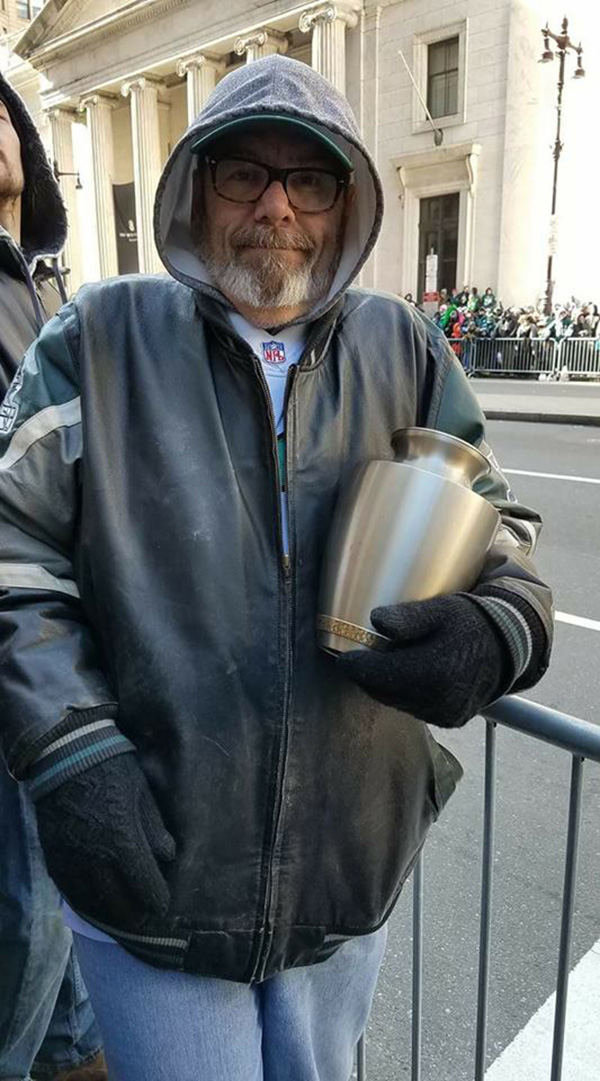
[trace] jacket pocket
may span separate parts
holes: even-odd
[[[463,769],[459,761],[453,753],[430,736],[430,744],[434,774],[434,805],[437,819],[441,813],[463,775]]]

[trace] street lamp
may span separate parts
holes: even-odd
[[[75,172],[72,172],[60,170],[58,162],[55,158],[52,164],[54,176],[58,183],[61,177],[68,176],[72,176],[76,177],[76,181],[75,186],[76,190],[83,190],[83,185],[81,181],[79,171]]]
[[[582,47],[580,43],[577,47],[571,40],[568,33],[568,20],[565,16],[562,23],[561,34],[556,34],[551,31],[547,23],[541,31],[544,41],[544,50],[540,59],[539,63],[548,63],[553,61],[557,55],[559,59],[559,70],[557,88],[557,126],[555,142],[552,150],[554,163],[551,218],[553,229],[555,222],[557,194],[558,165],[563,145],[561,141],[562,97],[564,85],[565,59],[568,51],[572,49],[577,55],[577,66],[573,78],[580,79],[585,76],[585,71],[582,65]],[[551,315],[554,283],[552,279],[553,253],[551,246],[548,258],[546,288],[544,307],[545,315]],[[551,46],[551,39],[557,47],[554,52]]]

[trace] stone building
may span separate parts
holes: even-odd
[[[39,13],[45,0],[0,0],[0,36],[5,35],[20,34]]]
[[[381,240],[362,275],[363,284],[401,293],[468,284],[491,285],[506,303],[534,303],[543,292],[549,241],[556,65],[537,64],[542,48],[540,27],[547,17],[560,25],[555,0],[345,0],[297,2],[293,0],[228,0],[48,0],[18,40],[8,74],[33,109],[54,160],[68,208],[71,229],[66,258],[73,288],[82,281],[138,269],[150,273],[161,269],[152,238],[152,200],[161,168],[174,144],[224,73],[267,53],[280,52],[312,64],[346,92],[384,181],[386,214]],[[589,235],[595,171],[594,63],[592,73],[565,88],[564,163],[561,167],[556,295],[600,296],[600,276]],[[570,0],[572,25],[591,46],[593,8],[585,0]],[[427,117],[422,102],[427,102],[440,141]]]

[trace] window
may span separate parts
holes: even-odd
[[[413,68],[416,85],[413,90],[412,107],[412,128],[414,135],[432,131],[426,115],[426,105],[433,118],[436,126],[443,129],[464,124],[467,119],[466,110],[467,33],[469,24],[466,19],[415,34],[413,41]]]
[[[455,115],[458,111],[459,53],[459,37],[454,37],[430,44],[427,51],[427,105],[433,118]]]
[[[40,12],[44,4],[45,0],[17,0],[16,11],[17,9],[17,15],[20,19],[30,21]]]
[[[459,192],[419,200],[419,249],[418,296],[421,300],[426,289],[427,255],[437,255],[437,280],[434,286],[436,292],[444,288],[450,293],[457,285],[457,265],[459,222]]]

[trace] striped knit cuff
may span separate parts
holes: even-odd
[[[103,716],[101,707],[69,715],[52,733],[52,741],[48,742],[29,769],[29,790],[34,802],[39,800],[69,779],[105,760],[116,755],[135,751],[134,745],[120,732],[112,718]]]
[[[502,636],[513,665],[513,678],[506,692],[522,681],[522,686],[527,686],[543,673],[538,671],[545,651],[546,637],[540,618],[531,606],[522,598],[506,590],[482,587],[468,596],[486,612]],[[532,674],[532,680],[521,678]]]

